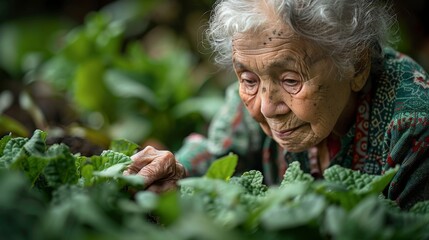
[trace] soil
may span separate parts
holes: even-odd
[[[47,139],[46,143],[49,145],[62,143],[68,146],[69,146],[70,150],[73,154],[79,153],[83,156],[87,156],[88,157],[96,155],[100,155],[103,150],[104,150],[102,147],[95,144],[83,138],[74,136],[66,136],[62,137],[52,137]]]

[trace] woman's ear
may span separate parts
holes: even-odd
[[[353,92],[358,92],[363,89],[366,84],[367,81],[370,73],[371,66],[371,62],[370,55],[368,50],[365,50],[361,56],[360,60],[354,65],[354,70],[355,72],[350,84],[351,84],[351,88]]]

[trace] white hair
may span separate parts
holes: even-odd
[[[281,20],[292,28],[295,34],[316,44],[324,53],[329,55],[340,70],[350,65],[359,63],[361,54],[368,50],[373,62],[382,59],[382,48],[387,45],[391,36],[391,28],[395,20],[388,7],[377,4],[375,0],[218,0],[215,4],[206,33],[209,42],[214,51],[216,63],[222,66],[232,66],[232,38],[237,33],[243,33],[256,30],[268,21],[269,17],[266,11],[261,10],[261,6],[265,5]]]

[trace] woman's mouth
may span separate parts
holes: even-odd
[[[285,130],[278,130],[280,131],[272,129],[271,130],[272,132],[274,136],[275,136],[280,139],[285,139],[289,137],[290,137],[290,135],[299,127],[294,127],[296,128],[293,128]]]

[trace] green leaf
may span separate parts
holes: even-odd
[[[12,138],[11,134],[7,135],[6,135],[1,138],[0,143],[0,156],[4,155],[3,154],[4,149],[6,145]]]
[[[57,17],[50,17],[53,15],[49,15],[40,14],[41,17],[31,17],[15,18],[16,20],[6,22],[2,21],[0,25],[0,52],[2,53],[0,56],[0,67],[11,75],[16,79],[19,77],[24,75],[25,71],[30,70],[25,68],[25,60],[29,53],[37,53],[44,57],[49,57],[52,53],[51,48],[54,43],[55,34],[69,26],[69,24],[63,18]]]
[[[87,110],[107,112],[111,111],[113,98],[111,96],[105,85],[103,80],[106,67],[102,59],[93,58],[80,63],[76,70],[76,73],[74,81],[74,97],[77,104],[84,109]]]
[[[366,195],[372,193],[380,193],[384,189],[394,176],[398,170],[399,166],[395,168],[390,169],[382,175],[372,175],[364,173],[354,170],[345,168],[338,165],[334,165],[324,171],[324,176],[325,180],[331,182],[343,185],[349,190],[350,190],[357,194]]]
[[[399,169],[399,165],[394,168],[392,168],[388,170],[382,175],[376,175],[372,180],[366,187],[362,189],[362,192],[367,193],[381,193],[391,181]]]
[[[92,177],[94,170],[99,172],[109,168],[114,165],[120,163],[128,164],[132,162],[131,158],[122,153],[116,152],[112,150],[104,150],[100,156],[85,157],[78,159],[80,167],[81,175],[84,178],[89,181]]]
[[[135,187],[139,186],[143,186],[144,184],[144,179],[139,175],[125,175],[119,174],[121,175],[117,177],[117,179],[122,181],[127,185],[135,186]]]
[[[115,140],[111,142],[109,149],[116,152],[122,153],[128,156],[132,156],[136,151],[139,147],[139,145],[130,141],[123,139],[118,139],[120,140]]]
[[[221,193],[232,195],[237,195],[245,192],[245,189],[240,186],[236,184],[231,184],[227,182],[222,179],[209,178],[203,177],[187,177],[178,181],[178,185],[187,190],[185,191],[191,190],[193,192],[216,193],[213,195],[217,196],[217,193]],[[224,193],[227,188],[229,193]]]
[[[85,187],[86,186],[90,186],[92,185],[94,181],[93,177],[94,167],[92,164],[86,164],[80,167],[80,177],[83,179]]]
[[[293,228],[301,226],[305,226],[309,224],[314,221],[321,216],[326,206],[324,198],[315,194],[308,194],[298,198],[294,199],[293,201],[287,202],[283,204],[277,204],[273,205],[264,212],[261,217],[261,221],[264,228],[268,229],[270,231]]]
[[[176,118],[181,118],[191,114],[192,113],[197,113],[201,114],[204,118],[208,120],[212,119],[215,114],[217,113],[224,102],[224,99],[220,96],[203,96],[197,97],[189,98],[175,106],[172,110],[173,113]]]
[[[173,223],[181,214],[181,209],[179,203],[179,195],[177,191],[169,191],[160,195],[158,199],[158,204],[155,210],[156,215],[159,216],[162,223],[168,225]]]
[[[237,165],[238,160],[238,156],[230,153],[230,154],[217,160],[216,160],[212,163],[204,176],[209,178],[216,179],[228,180],[233,174]]]
[[[25,126],[18,121],[8,116],[4,115],[0,115],[0,132],[10,132],[16,135],[24,137],[24,136],[28,136],[28,131]]]
[[[339,184],[343,184],[347,189],[351,190],[362,189],[366,187],[371,183],[375,175],[371,175],[359,172],[359,171],[348,169],[338,165],[334,165],[324,171],[323,175],[326,180],[330,182],[338,183]]]
[[[70,197],[60,204],[48,209],[43,218],[41,224],[40,230],[43,234],[42,236],[46,239],[61,239],[66,231],[69,239],[81,239],[86,237],[92,240],[96,235],[90,237],[92,232],[92,234],[98,233],[111,234],[115,233],[111,230],[116,228],[114,226],[112,220],[108,215],[106,209],[99,205],[94,196],[81,192],[73,191]],[[106,236],[105,238],[110,238]]]
[[[306,194],[309,190],[310,184],[305,182],[293,182],[295,183],[288,184],[287,187],[270,187],[267,192],[265,200],[266,204],[271,205],[279,204],[282,202],[289,201],[298,197]]]
[[[35,130],[31,138],[27,141],[23,147],[25,150],[28,156],[37,155],[43,155],[46,150],[46,142],[45,144],[46,138],[46,133],[40,130]]]
[[[0,167],[5,168],[9,168],[11,164],[12,164],[16,161],[27,156],[23,150],[23,147],[28,140],[27,138],[17,137],[13,138],[7,142],[5,147],[4,148],[2,157],[0,157]]]
[[[105,177],[110,178],[114,178],[118,177],[122,175],[122,171],[125,169],[128,164],[129,163],[117,163],[101,171],[94,171],[93,174],[95,176]]]
[[[22,171],[28,178],[33,186],[35,182],[43,171],[46,166],[48,162],[45,157],[39,156],[37,156],[33,155],[35,156],[31,156],[23,158],[21,158],[18,162],[17,160],[11,168],[12,169],[14,169]]]
[[[106,150],[102,152],[101,156],[93,156],[89,158],[85,158],[85,160],[81,160],[80,169],[80,174],[86,186],[90,186],[97,183],[99,179],[95,177],[99,177],[111,179],[119,179],[128,184],[133,185],[143,185],[141,177],[136,178],[132,177],[122,176],[122,172],[125,167],[132,162],[130,157],[122,153],[111,150]]]
[[[35,238],[34,234],[37,230],[38,222],[39,224],[41,218],[43,218],[46,211],[46,204],[44,200],[38,192],[30,190],[30,185],[26,178],[21,174],[14,171],[11,171],[0,169],[0,231],[2,239],[30,239]]]
[[[76,62],[73,62],[61,55],[58,55],[43,63],[40,70],[41,78],[44,81],[46,81],[58,91],[66,91],[71,88],[73,84],[73,80],[76,68]]]
[[[123,163],[128,164],[132,162],[131,158],[128,156],[122,153],[113,151],[111,150],[106,150],[102,152],[101,155],[103,158],[103,163],[102,169],[97,169],[99,170],[103,170],[114,165],[118,163]]]
[[[32,184],[34,183],[43,170],[46,165],[46,162],[43,156],[45,152],[46,148],[45,140],[46,138],[46,133],[40,130],[36,130],[33,135],[29,140],[22,138],[17,138],[9,140],[3,150],[5,154],[0,158],[0,162],[4,166],[12,169],[21,171],[28,177]]]
[[[135,142],[139,142],[143,140],[148,138],[149,134],[154,130],[153,125],[153,121],[141,116],[138,116],[134,114],[128,114],[120,117],[115,123],[110,125],[109,134],[112,139],[121,139],[125,138],[131,141]],[[156,133],[159,134],[159,132]]]
[[[313,186],[314,191],[325,196],[332,204],[340,204],[343,209],[350,210],[355,206],[363,199],[364,195],[360,195],[350,190],[343,184],[335,182],[325,181],[318,181],[314,182]]]
[[[323,226],[328,233],[333,236],[340,236],[340,234],[346,223],[347,215],[346,216],[346,211],[342,208],[336,205],[330,205],[326,208],[325,212],[324,221],[322,222]]]
[[[314,179],[310,174],[306,173],[303,172],[300,167],[300,163],[296,161],[290,164],[287,169],[284,175],[284,177],[280,185],[280,187],[284,187],[288,184],[299,182],[312,182],[315,180]]]
[[[94,55],[94,43],[92,39],[87,36],[82,26],[78,26],[70,31],[68,33],[65,37],[65,45],[62,49],[62,54],[68,59],[74,62],[79,63],[85,60]]]
[[[411,207],[410,212],[422,214],[426,214],[429,218],[429,200],[425,200],[427,201],[418,202]]]
[[[148,191],[139,191],[135,196],[136,203],[147,212],[149,212],[153,210],[157,207],[159,199],[159,197],[156,193]]]
[[[384,220],[386,217],[386,211],[385,209],[378,200],[377,196],[372,195],[365,198],[351,211],[348,217],[351,221],[351,226],[354,226],[355,230],[361,230],[363,235],[368,239],[378,239],[377,234],[383,233],[379,230],[383,228]]]
[[[131,77],[119,71],[115,70],[107,70],[105,77],[104,82],[109,90],[115,95],[119,97],[126,98],[130,98],[134,97],[142,100],[146,103],[153,107],[158,107],[157,97],[153,90],[147,86],[137,80],[135,80]]]
[[[55,188],[59,187],[65,184],[75,184],[78,179],[78,175],[75,163],[76,159],[71,153],[68,147],[63,144],[51,146],[46,153],[46,158],[48,162],[46,166],[43,171],[43,173],[48,185]]]

